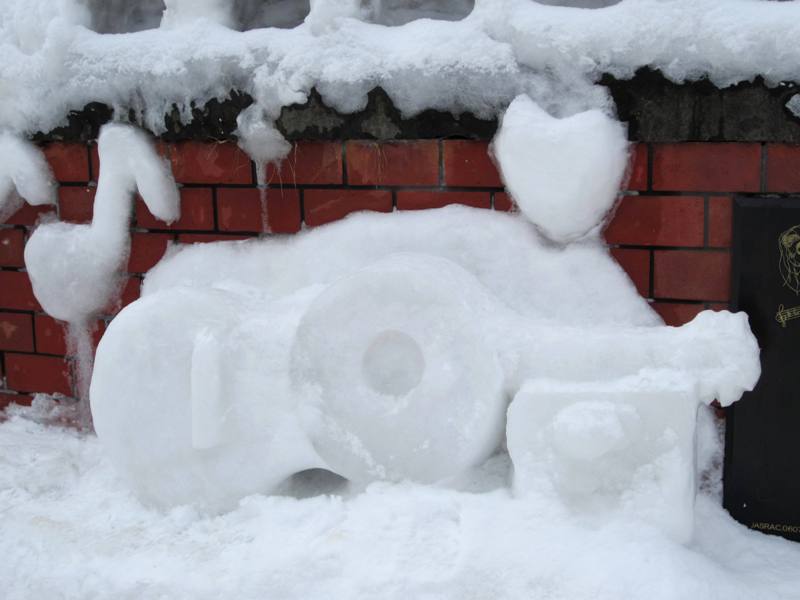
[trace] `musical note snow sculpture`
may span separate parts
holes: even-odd
[[[24,200],[33,205],[57,204],[57,186],[44,155],[34,144],[3,132],[0,136],[0,155],[3,159],[0,169],[0,224],[21,208]]]
[[[83,323],[106,307],[119,287],[121,281],[119,276],[129,252],[130,241],[129,226],[133,195],[138,190],[149,209],[160,220],[170,223],[179,218],[179,195],[167,161],[158,155],[149,136],[129,125],[109,124],[102,127],[98,142],[100,171],[92,221],[89,225],[54,222],[41,225],[34,231],[25,248],[24,257],[35,296],[47,313],[58,319],[74,323]]]
[[[171,222],[179,218],[179,195],[167,161],[158,156],[150,137],[130,125],[108,124],[101,129],[98,142],[100,172],[93,210],[93,218],[90,224],[74,224],[62,222],[48,222],[37,227],[25,246],[24,258],[35,296],[47,313],[56,318],[68,322],[68,345],[77,358],[77,376],[78,396],[83,401],[78,408],[78,418],[84,427],[89,427],[90,417],[86,401],[92,371],[93,353],[90,320],[108,306],[121,288],[122,280],[121,274],[130,250],[129,224],[134,192],[138,190],[152,213],[164,222]]]

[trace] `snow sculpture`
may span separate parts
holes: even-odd
[[[598,234],[624,173],[627,144],[622,126],[596,110],[560,120],[548,116],[529,99],[520,96],[511,106],[493,146],[504,176],[523,213],[560,246],[542,239],[523,217],[459,207],[416,213],[358,215],[293,237],[188,248],[172,254],[147,275],[142,296],[113,320],[99,346],[90,395],[96,430],[115,463],[144,499],[163,507],[190,502],[218,512],[248,493],[275,493],[290,475],[308,469],[325,468],[361,485],[377,479],[440,482],[464,474],[502,446],[504,426],[515,471],[514,488],[517,495],[546,494],[585,519],[600,511],[620,511],[663,528],[680,541],[690,537],[695,415],[699,402],[735,402],[759,377],[758,349],[744,316],[706,311],[682,328],[664,327],[609,255]],[[265,152],[282,147],[266,135]]]
[[[493,152],[501,167],[506,186],[520,209],[547,237],[557,242],[568,242],[586,235],[600,223],[613,206],[619,192],[628,157],[628,144],[624,126],[596,108],[562,119],[551,116],[526,95],[520,95],[513,101],[503,116],[501,126],[493,144]]]
[[[143,132],[126,125],[109,124],[103,127],[99,135],[98,148],[101,166],[92,221],[90,225],[53,222],[42,224],[34,231],[25,247],[24,258],[35,296],[45,310],[53,317],[69,322],[68,342],[71,352],[77,356],[78,396],[84,400],[78,408],[79,419],[85,427],[91,422],[86,401],[92,371],[93,351],[89,323],[91,318],[108,306],[122,285],[121,271],[129,252],[130,239],[129,224],[133,194],[138,190],[152,213],[163,221],[172,222],[179,217],[179,196],[167,162],[158,156],[151,141]]]
[[[55,204],[57,200],[57,185],[54,180],[48,164],[42,152],[33,144],[3,132],[0,136],[0,156],[4,156],[0,169],[0,222],[3,222],[20,208],[24,200],[33,205]]]
[[[35,230],[25,248],[24,257],[36,298],[51,316],[65,321],[82,323],[107,306],[119,284],[118,274],[129,252],[129,217],[133,195],[137,188],[151,212],[158,218],[169,223],[179,217],[179,196],[167,162],[157,154],[152,143],[144,133],[126,125],[111,124],[104,126],[100,133],[98,145],[101,166],[92,222],[88,226],[58,222],[43,224]]]
[[[364,214],[286,239],[196,246],[175,253],[148,275],[142,298],[122,311],[109,327],[99,346],[90,396],[96,429],[115,463],[144,498],[162,507],[188,502],[223,511],[247,493],[274,493],[289,474],[311,468],[326,468],[361,484],[376,479],[439,481],[465,472],[501,445],[506,402],[528,381],[549,378],[603,389],[621,378],[637,376],[642,369],[668,368],[694,384],[691,400],[734,399],[758,377],[757,348],[742,315],[706,312],[683,328],[654,327],[642,311],[649,310],[599,242],[586,242],[556,251],[547,247],[520,217],[454,206],[427,213]],[[534,428],[511,412],[508,428]],[[581,280],[583,297],[567,282]],[[492,239],[498,256],[487,250]],[[568,324],[588,318],[579,328]],[[604,311],[621,305],[622,313]]]

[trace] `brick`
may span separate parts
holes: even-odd
[[[22,207],[4,221],[6,224],[13,225],[34,226],[44,215],[54,214],[54,206],[48,205],[33,206],[23,202]]]
[[[72,392],[70,380],[69,365],[64,359],[60,357],[26,354],[6,353],[5,358],[7,384],[11,389],[24,392],[58,393],[70,396]]]
[[[252,167],[250,159],[236,144],[231,142],[219,143],[210,143],[191,141],[187,141],[162,146],[162,150],[171,162],[174,178],[181,183],[222,184],[253,184]]]
[[[98,147],[96,142],[90,142],[88,147],[89,151],[89,159],[90,177],[90,181],[95,182],[99,179],[99,160]]]
[[[460,140],[444,140],[443,147],[444,181],[447,186],[482,187],[502,187],[503,185],[498,171],[488,152],[488,142],[482,141]]]
[[[653,149],[653,190],[711,192],[758,192],[760,187],[760,175],[761,151],[759,143],[679,143],[675,144],[656,144]]]
[[[120,310],[140,297],[142,279],[135,277],[128,277],[123,285],[119,298],[119,310]]]
[[[47,315],[36,315],[34,321],[36,340],[36,352],[43,354],[50,354],[63,356],[67,354],[66,328],[65,324]]]
[[[513,200],[510,195],[506,192],[495,192],[493,201],[494,209],[500,211],[508,212],[516,210],[516,206]]]
[[[218,226],[221,231],[232,231],[251,232],[255,233],[264,231],[264,223],[266,216],[262,214],[260,191],[254,188],[219,188],[217,194],[217,208]]]
[[[413,210],[439,208],[451,204],[461,204],[481,208],[491,208],[491,197],[489,192],[426,190],[416,190],[414,191],[397,191],[397,208],[401,210]]]
[[[0,308],[41,311],[41,307],[35,297],[32,288],[30,281],[26,272],[16,271],[0,271]]]
[[[641,296],[646,297],[649,295],[650,278],[650,253],[648,250],[615,248],[610,251],[612,256],[619,264],[628,275]]]
[[[44,145],[43,152],[58,182],[86,182],[90,181],[89,168],[89,153],[86,145],[78,143],[70,143],[55,142]]]
[[[238,235],[215,233],[197,233],[195,234],[180,234],[178,237],[178,243],[183,244],[205,243],[239,241],[253,238],[249,235]]]
[[[32,401],[32,396],[25,394],[16,394],[8,392],[0,392],[0,411],[4,410],[12,404],[15,404],[25,406],[30,406]]]
[[[353,212],[365,210],[384,212],[392,212],[392,201],[391,192],[383,190],[366,190],[340,189],[338,190],[305,190],[304,195],[305,223],[311,226],[316,226],[338,220]]]
[[[24,267],[24,247],[25,243],[23,230],[16,228],[5,228],[0,230],[0,266],[13,267]]]
[[[342,147],[341,142],[302,141],[295,144],[287,157],[277,167],[273,164],[267,165],[267,181],[272,184],[343,184]]]
[[[704,306],[700,304],[654,302],[650,305],[663,319],[666,325],[675,327],[683,325],[689,322],[698,314],[704,310]]]
[[[214,217],[213,194],[211,188],[180,188],[180,218],[171,224],[167,224],[153,216],[141,198],[137,198],[135,205],[135,216],[137,225],[142,228],[160,230],[175,230],[210,231],[214,229]]]
[[[217,198],[217,206],[219,227],[220,231],[233,231],[260,232],[264,231],[260,190],[252,188],[219,188]],[[272,233],[294,233],[300,230],[301,224],[299,193],[297,189],[283,188],[271,188],[266,191],[266,224]]]
[[[629,178],[627,184],[627,190],[643,191],[648,189],[648,148],[646,144],[639,143],[633,146],[630,165]]]
[[[708,227],[708,245],[714,247],[730,247],[732,242],[732,199],[729,197],[710,197],[709,202]]]
[[[302,219],[300,203],[300,195],[298,190],[286,188],[270,188],[268,191],[267,208],[267,220],[269,231],[276,234],[290,234],[300,232]]]
[[[133,273],[144,273],[148,271],[157,264],[166,251],[169,243],[173,238],[170,234],[144,233],[135,232],[131,234],[131,250],[128,262],[127,271]]]
[[[355,185],[439,185],[439,155],[438,142],[434,140],[387,142],[351,141],[346,143],[346,159],[348,184]]]
[[[112,315],[118,313],[129,304],[139,298],[141,289],[141,279],[135,276],[128,276],[123,282],[119,295],[105,308],[104,313]]]
[[[89,174],[91,177],[90,181],[96,182],[100,173],[100,157],[97,152],[97,144],[93,141],[89,146]]]
[[[34,351],[33,323],[31,315],[23,313],[16,313],[0,312],[0,350],[24,352],[30,352]]]
[[[704,199],[698,196],[624,196],[620,202],[612,219],[605,230],[605,238],[609,244],[618,244],[668,246],[702,246],[704,241]]]
[[[67,337],[67,324],[57,320],[47,315],[36,315],[34,319],[34,324],[36,348],[36,353],[64,356],[70,351],[68,346]],[[101,338],[105,330],[105,323],[102,321],[97,321],[92,332],[92,336],[95,347]]]
[[[778,144],[767,144],[767,172],[766,183],[768,192],[800,193],[800,145]]]
[[[58,196],[59,198],[59,215],[61,220],[76,223],[87,223],[91,221],[93,216],[93,206],[96,190],[94,187],[79,187],[71,186],[65,187],[63,186],[59,188]]]
[[[730,294],[730,254],[724,251],[656,250],[654,257],[654,295],[659,298],[716,301],[728,301]]]

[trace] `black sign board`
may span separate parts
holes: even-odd
[[[733,309],[747,311],[751,327],[761,347],[762,375],[756,387],[728,410],[724,473],[724,505],[734,518],[752,528],[800,541],[800,198],[736,197],[734,204]]]

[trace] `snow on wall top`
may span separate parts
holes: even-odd
[[[326,103],[347,114],[365,107],[367,91],[381,85],[406,116],[428,108],[496,117],[518,93],[527,93],[551,113],[561,116],[608,104],[604,89],[591,85],[603,72],[626,78],[645,65],[659,69],[676,82],[707,76],[720,87],[762,75],[768,84],[800,80],[800,48],[794,42],[800,35],[800,4],[754,0],[628,0],[596,10],[540,4],[531,0],[476,0],[473,11],[460,21],[417,19],[395,27],[382,24],[408,21],[412,8],[393,19],[380,14],[380,2],[315,0],[303,23],[291,29],[272,27],[235,31],[233,0],[167,0],[160,28],[121,34],[100,34],[92,31],[91,0],[2,0],[0,12],[0,128],[20,133],[49,130],[63,123],[66,114],[96,100],[114,107],[121,119],[132,109],[142,114],[144,124],[158,134],[164,130],[163,116],[176,104],[188,122],[191,104],[226,97],[232,88],[248,92],[256,99],[250,117],[274,119],[284,105],[304,102],[313,86],[321,93]],[[465,12],[466,2],[452,2],[456,17]],[[406,4],[424,6],[418,14],[437,17],[419,1]]]

